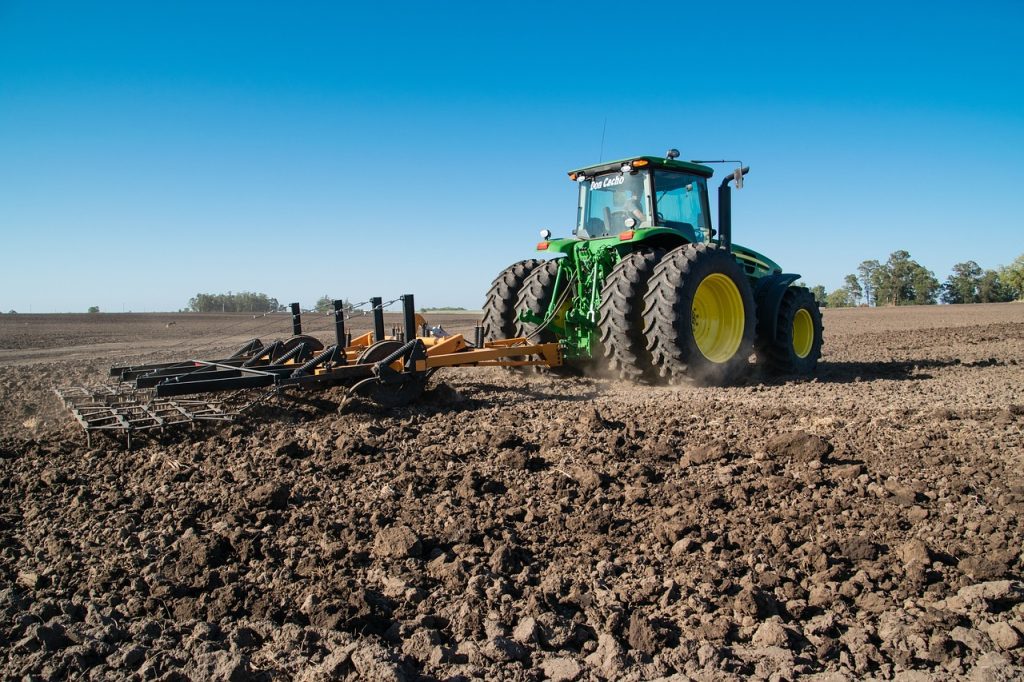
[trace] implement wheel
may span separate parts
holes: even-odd
[[[360,380],[349,391],[350,395],[363,397],[385,408],[395,408],[405,406],[420,398],[425,388],[427,377],[425,373],[414,377],[406,377],[405,381],[393,383],[383,382],[376,376]],[[373,344],[358,357],[357,364],[373,364],[383,360],[403,346],[402,342],[391,340],[383,340]]]
[[[600,317],[599,322],[601,353],[608,367],[622,379],[636,381],[653,377],[654,363],[645,339],[643,318],[644,298],[648,291],[651,278],[657,265],[665,255],[664,248],[642,249],[629,254],[617,263],[609,274],[601,291]]]
[[[484,339],[488,341],[515,337],[518,323],[516,316],[516,305],[520,291],[529,275],[539,266],[546,262],[538,259],[530,259],[515,263],[504,270],[495,278],[488,292],[484,306],[482,319]]]
[[[657,374],[673,383],[685,380],[706,385],[724,385],[734,381],[747,370],[753,346],[756,322],[753,297],[749,283],[732,256],[727,250],[706,244],[689,244],[669,251],[656,267],[644,300],[645,337]]]
[[[305,344],[305,351],[296,358],[296,362],[304,362],[320,351],[324,350],[324,346],[322,342],[313,337],[305,335],[300,335],[291,337],[283,343],[282,347],[275,355],[275,360],[293,349],[300,344]]]
[[[803,287],[790,286],[784,294],[779,308],[775,339],[758,339],[758,349],[770,371],[777,374],[804,375],[813,375],[820,357],[823,340],[823,327],[821,315],[818,305],[810,291]]]

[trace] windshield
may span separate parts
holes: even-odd
[[[618,172],[600,175],[581,182],[577,234],[582,237],[600,237],[615,234],[636,227],[651,225],[647,184],[648,172],[635,172],[629,173]],[[631,218],[635,221],[628,227],[626,221]]]

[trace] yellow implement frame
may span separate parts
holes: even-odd
[[[527,338],[513,338],[486,342],[482,348],[470,348],[462,335],[457,334],[440,339],[421,338],[426,348],[427,359],[417,362],[416,370],[420,371],[436,368],[470,365],[479,366],[543,366],[554,367],[562,364],[562,354],[558,343],[531,344]]]
[[[535,366],[557,367],[563,363],[561,348],[557,343],[532,344],[527,338],[516,338],[488,341],[480,348],[471,347],[461,333],[445,337],[418,337],[426,350],[426,359],[416,361],[415,370],[419,372],[445,367],[468,366],[498,366],[502,367]],[[373,342],[373,333],[368,333],[354,339],[344,350],[347,364],[355,364],[362,354]],[[399,359],[389,366],[396,371],[404,370],[404,361]],[[334,370],[330,367],[319,367],[313,374],[320,375],[327,374]]]

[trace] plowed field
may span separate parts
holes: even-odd
[[[1024,677],[1024,304],[825,311],[825,353],[815,381],[751,380],[731,388],[656,387],[481,368],[439,372],[419,405],[389,411],[358,404],[339,414],[335,395],[270,400],[233,425],[155,434],[126,450],[122,441],[95,436],[91,445],[52,393],[53,386],[102,382],[110,364],[214,353],[258,334],[264,341],[288,335],[287,317],[168,315],[2,315],[0,326],[0,677],[34,679],[364,679],[615,680],[764,678],[1009,679]],[[473,316],[431,316],[450,330],[470,332]],[[329,341],[328,320],[320,317],[306,326]]]

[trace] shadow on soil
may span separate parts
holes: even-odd
[[[816,374],[816,381],[823,383],[836,383],[841,384],[877,380],[922,380],[934,378],[927,370],[937,370],[959,366],[974,368],[980,368],[994,366],[1003,366],[1003,362],[993,359],[964,363],[958,359],[943,360],[921,359],[917,360],[879,362],[820,362]]]

